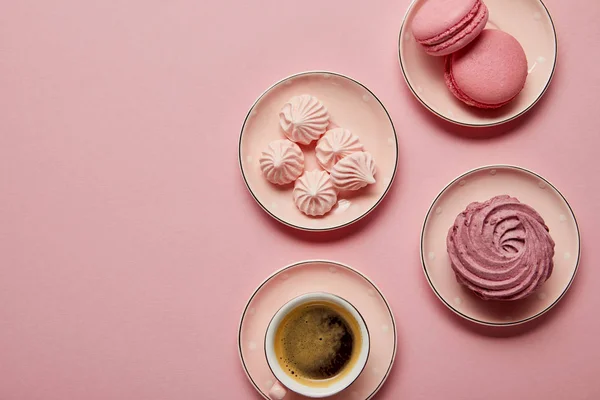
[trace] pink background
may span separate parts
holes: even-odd
[[[527,116],[507,126],[483,131],[453,127],[433,117],[413,98],[402,79],[397,60],[397,33],[409,0],[383,1],[306,0],[302,2],[165,0],[93,1],[67,0],[44,1],[2,1],[0,5],[0,400],[258,399],[240,366],[236,346],[236,327],[245,302],[259,282],[276,269],[304,258],[327,258],[345,262],[367,274],[386,294],[397,316],[399,345],[395,368],[377,399],[596,399],[600,397],[600,322],[597,309],[600,304],[600,235],[592,228],[600,224],[598,103],[597,42],[600,37],[600,2],[547,0],[559,35],[559,62],[555,79],[544,99]],[[430,201],[450,179],[469,168],[491,163],[515,163],[541,173],[556,185],[570,201],[580,222],[583,250],[580,274],[562,303],[537,322],[518,329],[489,330],[462,321],[443,306],[428,287],[419,262],[419,232]],[[246,112],[259,93],[281,77],[307,69],[326,69],[344,73],[365,83],[385,103],[398,129],[400,157],[397,179],[388,197],[374,213],[350,229],[326,234],[298,233],[271,220],[246,192],[237,163],[238,134]]]

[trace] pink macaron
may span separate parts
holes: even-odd
[[[527,59],[524,51],[517,39],[505,32],[494,29],[486,29],[468,46],[446,57],[445,70],[445,82],[449,89],[458,99],[471,106],[486,109],[498,108],[512,101],[521,91],[524,87],[528,73]]]
[[[425,0],[424,4],[417,12],[412,21],[412,32],[417,42],[421,44],[427,53],[434,56],[445,56],[461,49],[466,46],[476,38],[484,28],[488,20],[488,9],[482,0]]]

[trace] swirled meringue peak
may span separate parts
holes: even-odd
[[[458,282],[470,289],[481,298],[488,300],[517,300],[527,297],[539,288],[550,276],[553,270],[554,242],[542,217],[531,207],[508,195],[500,195],[482,203],[476,202],[469,204],[465,210],[458,215],[447,236],[447,250]]]
[[[297,207],[302,213],[312,216],[320,216],[325,214],[331,210],[337,201],[337,194],[332,184],[330,176],[327,172],[318,170],[306,171],[295,183],[293,193],[294,200]]]
[[[287,184],[295,180],[301,175],[304,170],[304,155],[298,145],[286,139],[272,141],[264,151],[263,151],[259,161],[262,172],[266,179],[272,183],[280,185]]]
[[[374,160],[370,153],[361,151],[353,153],[337,162],[331,171],[331,176],[334,186],[340,190],[357,190],[376,182],[375,177],[376,169]]]
[[[324,136],[320,138],[315,149],[317,161],[321,167],[328,171],[331,171],[335,164],[343,158],[355,152],[363,151],[363,146],[357,135],[346,129],[342,128],[335,128],[326,132]]]
[[[280,121],[280,125],[288,139],[294,142],[306,145],[315,140],[319,139],[326,131],[329,124],[329,115],[328,111],[322,103],[315,97],[308,94],[292,97],[282,108],[279,114]]]

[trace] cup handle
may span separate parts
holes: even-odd
[[[275,400],[282,400],[286,395],[287,391],[280,382],[276,382],[271,388],[268,393],[270,399]]]

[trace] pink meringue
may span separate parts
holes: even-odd
[[[307,145],[311,142],[320,138],[326,131],[329,124],[329,114],[326,108],[316,97],[306,94],[300,96],[296,96],[292,98],[284,105],[279,114],[280,121],[280,125],[288,139],[294,142]]]
[[[316,170],[312,171],[306,171],[295,183],[293,193],[295,203],[298,209],[305,214],[312,216],[320,216],[325,214],[331,210],[337,201],[337,193],[334,188],[329,174],[325,171]]]
[[[553,270],[554,242],[542,217],[531,207],[508,195],[501,195],[481,203],[477,202],[469,204],[465,210],[457,216],[455,223],[449,230],[447,238],[447,250],[458,282],[462,284],[484,299],[503,300],[515,300],[527,297],[539,288],[550,276]]]
[[[272,141],[264,151],[263,151],[259,161],[262,172],[266,179],[272,183],[282,185],[290,183],[298,178],[304,172],[304,155],[298,145],[286,139]]]
[[[320,166],[326,170],[331,171],[335,164],[343,158],[355,152],[363,151],[363,146],[358,137],[349,130],[342,128],[335,128],[326,132],[324,136],[320,138],[315,149],[317,160]]]
[[[367,152],[356,152],[342,159],[335,165],[331,171],[331,176],[333,184],[338,190],[357,190],[376,182],[374,176],[376,173],[376,167],[372,155]]]

